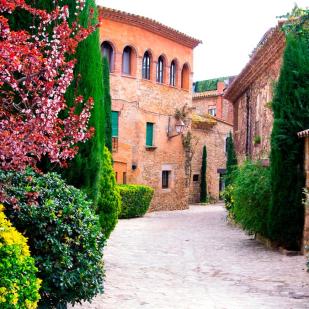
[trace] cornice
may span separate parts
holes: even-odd
[[[203,41],[194,38],[174,29],[164,25],[152,19],[137,15],[105,7],[98,6],[99,14],[100,18],[106,19],[135,26],[144,29],[161,36],[174,41],[182,45],[189,47],[193,49]]]

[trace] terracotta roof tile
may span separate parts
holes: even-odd
[[[149,31],[174,41],[187,47],[194,48],[203,42],[199,40],[185,34],[170,27],[164,25],[152,19],[145,17],[117,10],[110,8],[98,6],[99,12],[100,17],[103,18],[124,23],[145,29]]]
[[[303,137],[308,137],[309,135],[309,129],[307,129],[298,133],[298,137],[302,138]]]

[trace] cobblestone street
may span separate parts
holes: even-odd
[[[87,309],[133,309],[138,308],[169,309],[208,309],[217,308],[238,309],[273,308],[288,309],[309,308],[309,275],[305,270],[305,256],[288,257],[264,247],[239,229],[226,223],[226,214],[223,206],[212,206],[206,207],[192,206],[189,210],[183,211],[149,213],[143,218],[127,220],[121,220],[112,235],[105,250],[105,267],[106,271],[105,294],[97,297],[92,303],[73,307]]]

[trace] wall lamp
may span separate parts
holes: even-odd
[[[180,119],[176,119],[175,124],[175,130],[176,134],[171,134],[173,131],[171,127],[171,117],[169,117],[168,122],[168,128],[167,133],[168,139],[170,139],[179,135],[183,133],[186,126],[184,122]]]

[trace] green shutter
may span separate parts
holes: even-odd
[[[119,113],[115,111],[112,111],[112,137],[118,137],[118,115]]]
[[[153,123],[151,123],[147,122],[146,129],[146,146],[153,146]]]

